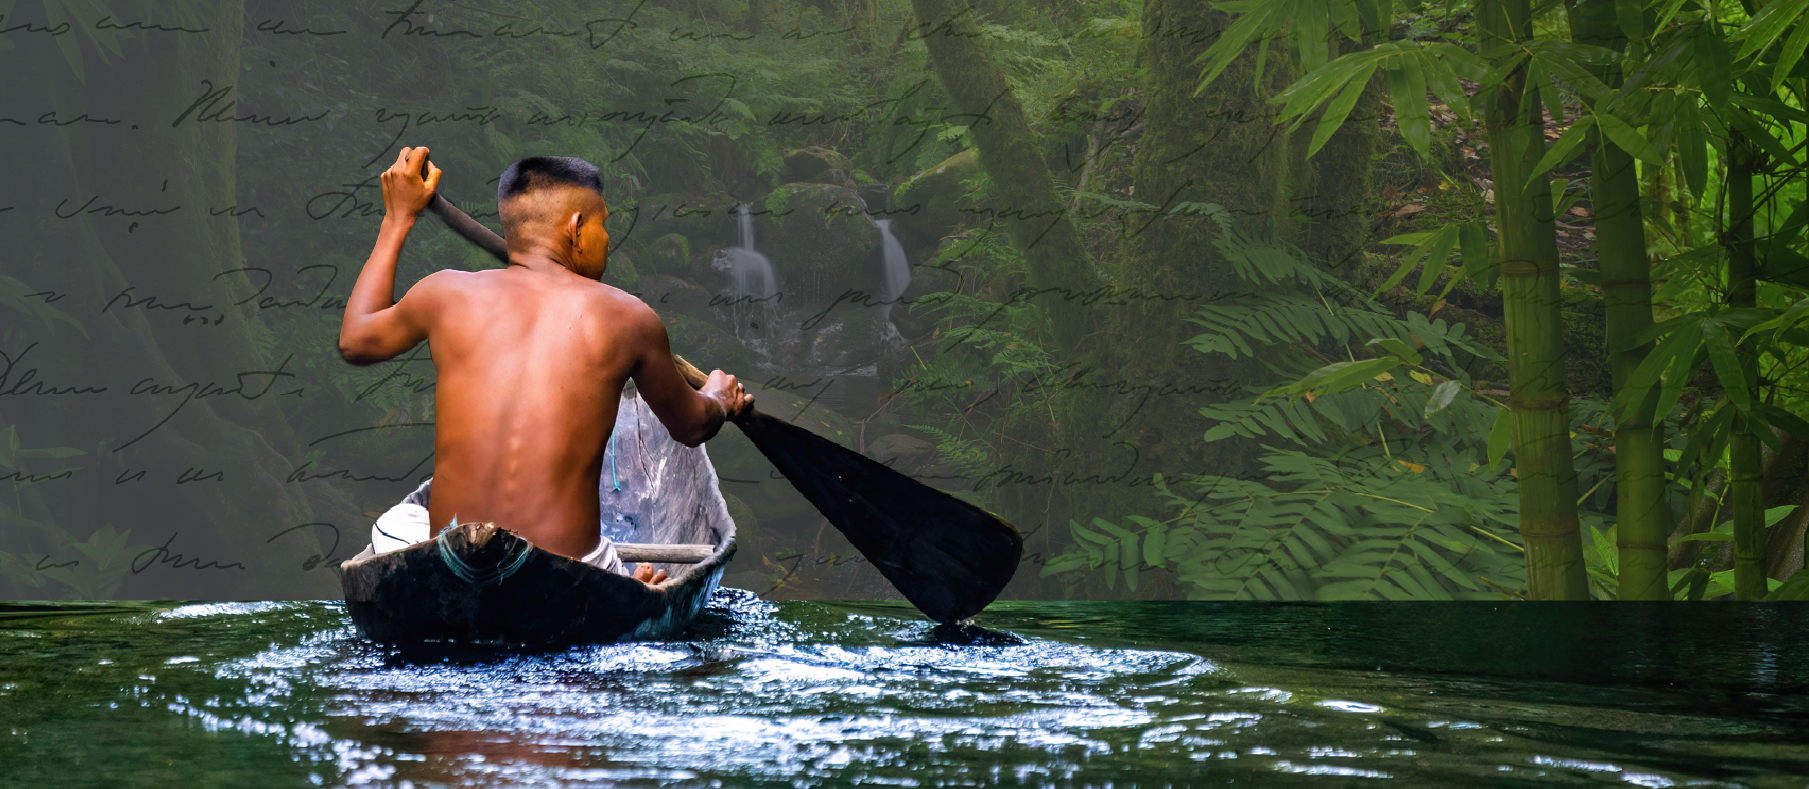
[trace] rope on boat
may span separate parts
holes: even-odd
[[[526,541],[516,541],[514,555],[488,569],[480,570],[464,562],[447,543],[446,535],[454,529],[450,528],[441,531],[436,540],[439,555],[443,562],[454,575],[467,582],[477,585],[498,585],[521,569],[530,555],[529,546]]]
[[[610,463],[613,487],[613,491],[619,492],[621,488],[616,470],[616,456],[615,445],[616,431],[612,430],[609,442],[608,453],[610,457]]]

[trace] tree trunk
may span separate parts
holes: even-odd
[[[748,19],[747,28],[749,32],[759,36],[763,31],[766,20],[773,16],[776,11],[774,0],[748,0]]]
[[[252,343],[256,288],[243,272],[234,214],[238,123],[180,115],[200,96],[238,83],[242,6],[223,2],[179,22],[205,33],[140,32],[106,63],[84,46],[78,75],[49,36],[9,37],[16,46],[0,57],[0,105],[11,115],[91,120],[23,129],[5,175],[11,197],[0,198],[0,221],[14,237],[5,271],[82,324],[84,332],[8,318],[0,346],[11,357],[0,405],[26,447],[72,447],[86,453],[65,463],[69,477],[25,485],[28,516],[51,525],[22,538],[51,563],[72,561],[75,574],[93,572],[101,561],[71,549],[105,524],[130,533],[128,555],[112,557],[131,566],[117,595],[142,598],[310,598],[337,594],[336,578],[318,562],[303,568],[306,558],[321,552],[314,527],[281,533],[316,519],[300,486],[286,482],[297,445],[277,406],[295,385],[283,359],[263,359]],[[147,4],[131,12],[175,26],[184,12]],[[244,114],[230,89],[211,109],[227,119]]]
[[[1114,308],[1110,345],[1117,355],[1113,376],[1137,385],[1168,387],[1174,394],[1118,397],[1111,416],[1097,432],[1137,445],[1144,476],[1157,471],[1172,479],[1200,473],[1234,476],[1255,471],[1256,446],[1219,443],[1208,448],[1200,439],[1206,425],[1197,410],[1205,402],[1245,397],[1244,388],[1272,377],[1257,360],[1205,356],[1184,343],[1198,331],[1187,319],[1214,300],[1247,290],[1213,242],[1221,232],[1211,218],[1195,216],[1137,217],[1127,224],[1118,287],[1142,295]],[[1256,46],[1251,47],[1199,96],[1193,94],[1201,72],[1195,59],[1235,18],[1204,3],[1147,0],[1143,15],[1145,79],[1141,89],[1146,121],[1134,157],[1134,199],[1163,208],[1184,202],[1217,203],[1248,229],[1281,231],[1287,215],[1286,181],[1292,148],[1286,132],[1272,123],[1276,107],[1266,102],[1291,82],[1284,47],[1270,42],[1261,86],[1255,83]]]
[[[1525,183],[1544,152],[1542,106],[1529,91],[1524,63],[1487,95],[1485,111],[1495,195],[1515,452],[1529,597],[1533,599],[1588,599],[1588,589],[1576,509],[1578,494],[1569,438],[1568,393],[1565,387],[1559,263],[1549,181],[1541,177],[1529,188]],[[1532,39],[1529,0],[1478,0],[1476,17],[1481,49],[1485,53]]]
[[[1034,297],[1052,319],[1050,329],[1060,351],[1074,350],[1090,326],[1089,312],[1062,298],[1061,291],[1080,293],[1098,289],[1102,280],[1070,217],[1066,213],[1021,104],[1008,85],[974,19],[975,8],[955,0],[911,0],[918,26],[909,34],[925,41],[936,74],[977,142],[981,165],[992,181],[994,198],[975,219],[996,221],[995,230],[1005,230],[1029,261],[1029,287],[1054,291]]]
[[[1761,600],[1768,592],[1765,569],[1763,469],[1760,444],[1753,423],[1742,415],[1735,415],[1729,444],[1734,534],[1735,598],[1742,600]],[[1728,305],[1735,308],[1755,308],[1757,264],[1755,260],[1752,182],[1758,152],[1737,130],[1728,138],[1728,180],[1727,184],[1730,252],[1727,278]],[[1748,399],[1757,400],[1757,356],[1745,342],[1736,348]]]
[[[1370,238],[1368,204],[1374,198],[1375,164],[1373,157],[1379,145],[1381,100],[1386,74],[1374,74],[1347,118],[1314,157],[1305,161],[1302,175],[1310,174],[1310,190],[1297,176],[1293,206],[1306,218],[1306,227],[1301,234],[1300,247],[1315,264],[1333,271],[1360,257],[1361,250]],[[1372,30],[1361,43],[1340,37],[1334,57],[1370,48],[1376,35]],[[1315,121],[1310,121],[1294,136],[1303,148],[1310,140]]]
[[[1606,316],[1606,331],[1615,396],[1620,396],[1629,379],[1653,347],[1653,343],[1634,345],[1633,338],[1652,325],[1650,271],[1640,207],[1639,181],[1633,157],[1593,128],[1587,134],[1592,157],[1591,190]],[[1670,516],[1661,437],[1653,421],[1659,388],[1649,385],[1615,428],[1620,600],[1668,600],[1666,542]],[[1615,0],[1582,0],[1569,7],[1573,41],[1624,51],[1627,43],[1615,16]],[[1596,76],[1615,89],[1623,83],[1619,64],[1598,68]]]

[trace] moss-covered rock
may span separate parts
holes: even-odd
[[[731,210],[740,203],[725,193],[714,193],[698,198],[679,193],[666,193],[646,197],[631,205],[611,206],[610,233],[619,241],[632,238],[646,244],[674,233],[682,234],[693,244],[730,244],[735,242],[736,226]]]
[[[702,370],[721,369],[739,376],[755,374],[754,358],[748,349],[728,331],[702,319],[683,315],[664,316],[672,351],[686,359]]]
[[[708,311],[710,295],[705,289],[689,281],[666,275],[648,275],[641,278],[637,289],[632,292],[663,316],[675,314],[702,318]]]
[[[623,251],[618,249],[610,252],[607,259],[607,266],[602,281],[613,286],[632,291],[638,287],[641,274],[633,260]]]
[[[854,166],[847,157],[836,151],[820,146],[810,146],[804,148],[789,150],[784,153],[784,163],[779,172],[781,177],[794,182],[825,182],[818,180],[830,170],[839,170],[846,179],[846,174],[854,172]]]
[[[959,293],[964,283],[962,272],[954,268],[923,265],[913,265],[912,278],[902,295],[900,303],[892,311],[890,319],[904,337],[915,338],[931,331],[939,319],[946,311],[943,307],[947,299],[931,294]]]
[[[691,244],[687,237],[679,233],[668,233],[660,237],[648,246],[650,264],[648,273],[654,273],[677,277],[688,276],[692,267]]]
[[[755,216],[756,248],[765,254],[771,261],[785,295],[782,300],[787,314],[808,309],[806,316],[831,306],[836,299],[852,288],[870,294],[879,292],[879,276],[869,258],[879,243],[879,229],[867,214],[866,206],[854,190],[821,184],[792,183],[780,186],[763,202],[768,214]]]
[[[971,205],[964,182],[975,177],[981,171],[976,151],[971,149],[954,155],[942,162],[911,177],[893,191],[888,201],[886,211],[894,220],[894,226],[916,237],[915,241],[924,246],[933,247],[937,241],[962,224],[964,215],[961,209]]]

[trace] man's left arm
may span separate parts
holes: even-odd
[[[358,366],[389,360],[411,349],[427,338],[427,307],[413,290],[398,303],[393,300],[396,268],[401,249],[411,228],[434,194],[442,172],[432,164],[425,179],[421,175],[428,148],[403,148],[395,164],[381,176],[385,210],[378,239],[347,301],[338,345],[343,359]]]

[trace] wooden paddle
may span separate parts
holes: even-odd
[[[919,610],[939,622],[952,623],[971,617],[995,599],[1014,574],[1022,552],[1022,537],[1014,526],[993,515],[802,428],[749,408],[734,421],[789,481]],[[436,194],[428,206],[447,226],[501,261],[509,261],[505,240]],[[708,376],[674,353],[674,363],[691,386],[701,389]]]

